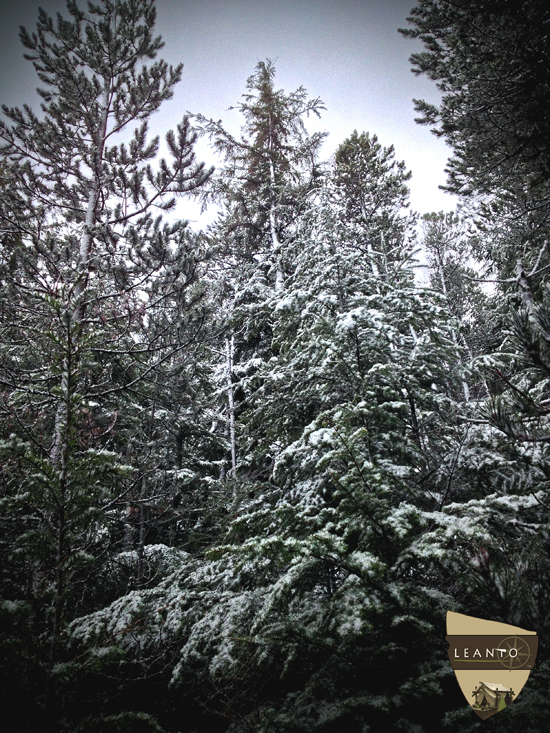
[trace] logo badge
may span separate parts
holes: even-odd
[[[448,611],[447,616],[447,634],[446,639],[449,643],[448,655],[459,684],[469,704],[479,717],[486,719],[504,709],[516,699],[527,680],[534,665],[538,647],[538,637],[536,632],[525,630],[508,624],[481,619]]]

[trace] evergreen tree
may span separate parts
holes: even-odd
[[[496,335],[497,327],[495,322],[498,305],[496,298],[482,290],[479,272],[480,263],[474,260],[472,242],[475,238],[465,219],[451,212],[447,213],[440,212],[427,214],[422,217],[423,231],[421,243],[427,259],[431,287],[444,295],[449,309],[457,322],[453,337],[456,344],[461,347],[464,367],[463,380],[463,389],[466,400],[470,399],[470,385],[471,375],[468,367],[473,357],[489,352],[499,343]],[[475,398],[487,393],[486,385],[480,380],[471,396]]]
[[[376,135],[354,133],[340,145],[335,154],[332,174],[333,188],[333,198],[341,207],[340,218],[348,228],[350,240],[358,247],[362,248],[374,271],[379,273],[387,269],[387,276],[393,265],[405,263],[410,255],[409,248],[411,228],[415,216],[406,216],[409,194],[407,183],[412,174],[406,171],[404,162],[394,161],[394,147],[382,148]]]
[[[286,253],[293,266],[283,289],[269,288],[263,306],[271,315],[271,356],[259,365],[247,405],[247,427],[256,437],[256,466],[263,456],[264,472],[235,496],[225,543],[212,549],[203,562],[189,561],[152,594],[129,597],[73,625],[74,639],[94,644],[110,638],[124,618],[126,624],[139,614],[152,625],[158,607],[169,607],[166,625],[184,640],[173,674],[173,685],[182,685],[192,676],[207,707],[232,721],[231,731],[257,730],[332,731],[370,727],[393,731],[415,723],[425,702],[416,685],[419,677],[434,690],[444,658],[433,632],[451,601],[451,581],[423,556],[422,533],[432,513],[439,513],[456,497],[448,488],[458,441],[455,426],[445,426],[457,408],[450,394],[457,357],[446,313],[438,293],[416,289],[411,265],[412,243],[402,222],[403,190],[384,204],[391,213],[384,233],[396,255],[381,272],[372,268],[372,255],[363,247],[365,231],[358,232],[344,214],[347,202],[329,178],[314,207],[304,213]],[[378,148],[369,166],[357,171],[355,181],[368,191],[382,190],[394,174],[390,166],[378,165],[387,153]],[[428,658],[439,660],[428,672]],[[412,647],[415,659],[406,658]]]
[[[123,543],[117,528],[125,512],[141,512],[140,547],[143,551],[143,506],[153,492],[148,489],[152,475],[164,466],[143,447],[152,439],[158,394],[168,375],[186,370],[204,333],[204,288],[198,283],[206,260],[204,242],[188,232],[184,221],[165,224],[152,213],[171,210],[177,196],[191,193],[203,185],[210,173],[193,158],[194,135],[187,117],[166,138],[170,159],[151,164],[159,149],[159,138],[148,139],[148,119],[169,98],[182,73],[159,60],[145,67],[140,63],[155,58],[163,43],[153,36],[155,9],[152,0],[105,1],[83,11],[72,0],[67,3],[69,20],[59,15],[56,22],[40,9],[36,34],[21,29],[21,40],[44,88],[37,90],[43,100],[40,115],[29,108],[2,108],[7,121],[0,122],[2,165],[1,241],[2,317],[2,512],[7,528],[5,559],[8,570],[3,590],[24,625],[15,632],[33,639],[37,668],[25,671],[35,677],[29,722],[42,706],[46,727],[57,727],[56,693],[62,635],[70,618],[109,599],[109,589],[103,585],[106,555]],[[15,664],[25,668],[24,654]],[[14,696],[24,708],[21,691]],[[137,412],[141,429],[134,429]]]
[[[439,106],[417,101],[422,123],[434,124],[436,134],[444,137],[454,150],[448,166],[448,187],[468,199],[478,195],[476,249],[494,284],[496,307],[490,342],[474,362],[490,393],[480,410],[472,413],[471,444],[464,457],[472,498],[459,510],[477,543],[474,568],[458,564],[459,577],[466,579],[464,601],[478,615],[506,620],[539,631],[541,654],[549,643],[547,620],[547,577],[550,568],[548,546],[548,458],[547,454],[548,348],[548,146],[548,8],[543,2],[434,2],[423,0],[411,12],[412,29],[404,33],[424,40],[425,50],[411,58],[416,73],[425,73],[437,82],[444,96]],[[537,705],[548,676],[548,666],[542,661],[522,700],[529,709]],[[505,730],[532,723],[519,707],[511,710]],[[445,530],[441,527],[424,538],[436,549]],[[546,709],[532,725],[548,726]]]
[[[441,0],[420,0],[408,19],[413,27],[400,32],[407,36],[422,39],[424,50],[411,56],[414,73],[427,75],[436,82],[443,96],[440,106],[416,99],[417,110],[423,115],[416,121],[434,126],[433,131],[451,144],[454,155],[448,163],[449,189],[460,194],[480,193],[492,196],[500,192],[508,192],[516,207],[549,211],[545,183],[550,173],[550,160],[548,154],[548,98],[549,52],[548,30],[550,12],[543,0],[513,0],[504,4],[496,0]]]
[[[244,122],[240,137],[229,134],[221,122],[195,117],[224,161],[216,177],[195,163],[189,119],[166,137],[170,160],[153,164],[159,141],[148,140],[147,120],[172,91],[182,72],[158,61],[140,69],[163,45],[152,34],[155,16],[152,0],[107,0],[85,12],[69,0],[69,20],[40,13],[37,33],[21,35],[42,82],[42,113],[7,108],[0,129],[0,316],[2,572],[0,614],[4,707],[26,708],[20,728],[68,731],[180,731],[183,714],[190,730],[326,733],[373,730],[474,731],[478,726],[456,689],[443,638],[445,610],[451,609],[539,630],[542,658],[548,643],[550,546],[548,539],[550,317],[546,282],[549,262],[543,110],[545,69],[536,67],[541,89],[531,88],[526,70],[533,61],[546,59],[546,10],[540,3],[419,0],[408,34],[425,40],[426,52],[413,56],[413,65],[439,82],[444,96],[439,108],[418,102],[419,111],[454,147],[448,186],[470,199],[482,197],[474,219],[442,214],[425,215],[422,244],[429,260],[430,284],[415,283],[416,216],[408,211],[408,171],[373,134],[353,132],[323,166],[317,161],[324,134],[308,135],[305,118],[324,109],[301,88],[290,94],[275,88],[275,69],[270,61],[258,63],[239,106]],[[543,660],[522,696],[498,723],[503,730],[544,730],[548,715],[542,701],[549,667]],[[194,192],[223,208],[206,235],[152,216],[155,209],[170,211],[177,195]],[[486,278],[497,287],[487,295],[478,281]]]
[[[209,234],[223,254],[221,281],[225,290],[223,310],[227,340],[220,348],[225,363],[222,369],[233,469],[237,461],[241,472],[252,476],[265,473],[264,456],[256,460],[257,433],[246,426],[248,401],[258,385],[256,375],[260,364],[271,357],[272,321],[269,304],[273,291],[280,291],[294,268],[289,246],[296,236],[298,218],[311,205],[318,187],[321,171],[317,158],[325,133],[308,134],[304,120],[311,114],[319,116],[323,106],[319,99],[309,99],[303,87],[289,94],[275,88],[275,67],[270,60],[257,63],[255,71],[247,80],[247,91],[238,107],[244,120],[240,139],[225,131],[221,123],[198,116],[198,120],[223,158],[224,164],[206,195],[206,200],[214,200],[222,205],[222,213]]]
[[[199,114],[197,119],[225,164],[215,179],[207,198],[223,203],[224,209],[220,223],[222,231],[219,235],[233,255],[245,263],[255,260],[261,262],[271,283],[284,276],[284,264],[281,260],[281,247],[292,234],[292,227],[298,215],[308,204],[320,172],[316,157],[326,133],[308,134],[304,121],[310,114],[319,116],[324,107],[319,99],[309,99],[303,86],[289,94],[275,88],[275,68],[271,60],[258,63],[253,74],[248,78],[242,102],[236,106],[244,120],[240,138],[235,138],[223,128],[221,121],[207,120]]]

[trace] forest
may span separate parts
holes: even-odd
[[[149,132],[149,119],[172,95],[183,71],[162,61],[154,0],[67,0],[65,12],[53,19],[41,8],[35,30],[20,30],[26,57],[36,71],[41,107],[4,108],[0,121],[0,693],[3,719],[15,733],[463,733],[480,730],[529,733],[550,730],[550,27],[550,9],[544,0],[418,0],[401,34],[424,44],[411,58],[411,70],[432,80],[440,104],[415,99],[418,121],[448,142],[447,189],[461,198],[456,212],[412,212],[408,204],[410,172],[373,130],[352,130],[327,161],[320,158],[325,133],[308,133],[308,118],[323,115],[324,103],[304,89],[280,90],[273,61],[259,61],[234,95],[242,126],[238,136],[197,111],[160,139]],[[522,694],[507,710],[487,721],[478,720],[463,698],[446,655],[445,614],[449,610],[521,626],[539,633],[538,661]],[[173,215],[180,196],[217,209],[214,222],[198,231]],[[197,138],[209,140],[219,161],[214,170],[196,159]],[[420,260],[429,269],[426,282],[418,278]]]

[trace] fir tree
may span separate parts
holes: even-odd
[[[226,318],[225,326],[228,339],[220,350],[224,352],[224,377],[232,467],[238,462],[243,472],[252,476],[265,473],[264,456],[257,464],[254,454],[257,437],[246,426],[248,400],[257,387],[255,375],[261,363],[271,357],[272,326],[269,302],[273,291],[281,291],[294,268],[289,247],[295,236],[300,215],[310,207],[319,185],[321,169],[317,159],[325,133],[308,134],[305,121],[310,114],[319,116],[323,106],[319,99],[309,99],[304,87],[288,94],[275,88],[275,67],[270,60],[257,63],[255,71],[247,80],[247,91],[237,108],[243,116],[242,135],[237,138],[228,133],[221,123],[198,116],[198,120],[223,158],[224,164],[205,197],[222,204],[222,212],[210,234],[224,256],[221,266],[225,292],[225,303],[222,310]]]

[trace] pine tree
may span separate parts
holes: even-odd
[[[106,592],[97,573],[99,560],[116,541],[116,523],[135,498],[142,513],[148,477],[160,467],[158,460],[134,459],[153,427],[156,396],[169,371],[184,370],[204,332],[204,288],[197,284],[206,260],[204,242],[188,232],[185,221],[164,224],[153,212],[171,211],[177,196],[191,193],[203,185],[211,173],[194,161],[194,135],[187,117],[165,137],[170,158],[151,165],[159,150],[159,138],[148,138],[148,121],[161,104],[170,99],[182,72],[161,60],[144,67],[141,63],[155,58],[163,43],[153,36],[155,8],[152,0],[105,1],[84,11],[68,0],[69,20],[59,15],[56,22],[40,9],[36,33],[21,29],[21,39],[41,81],[42,110],[38,115],[29,107],[3,109],[6,120],[0,123],[3,201],[0,205],[2,304],[2,409],[3,513],[10,529],[6,550],[9,572],[5,595],[30,608],[31,631],[41,649],[48,638],[47,666],[52,673],[59,658],[61,634],[72,616],[93,606]],[[37,704],[44,706],[46,725],[55,725],[54,678]],[[131,423],[140,412],[141,439]]]

